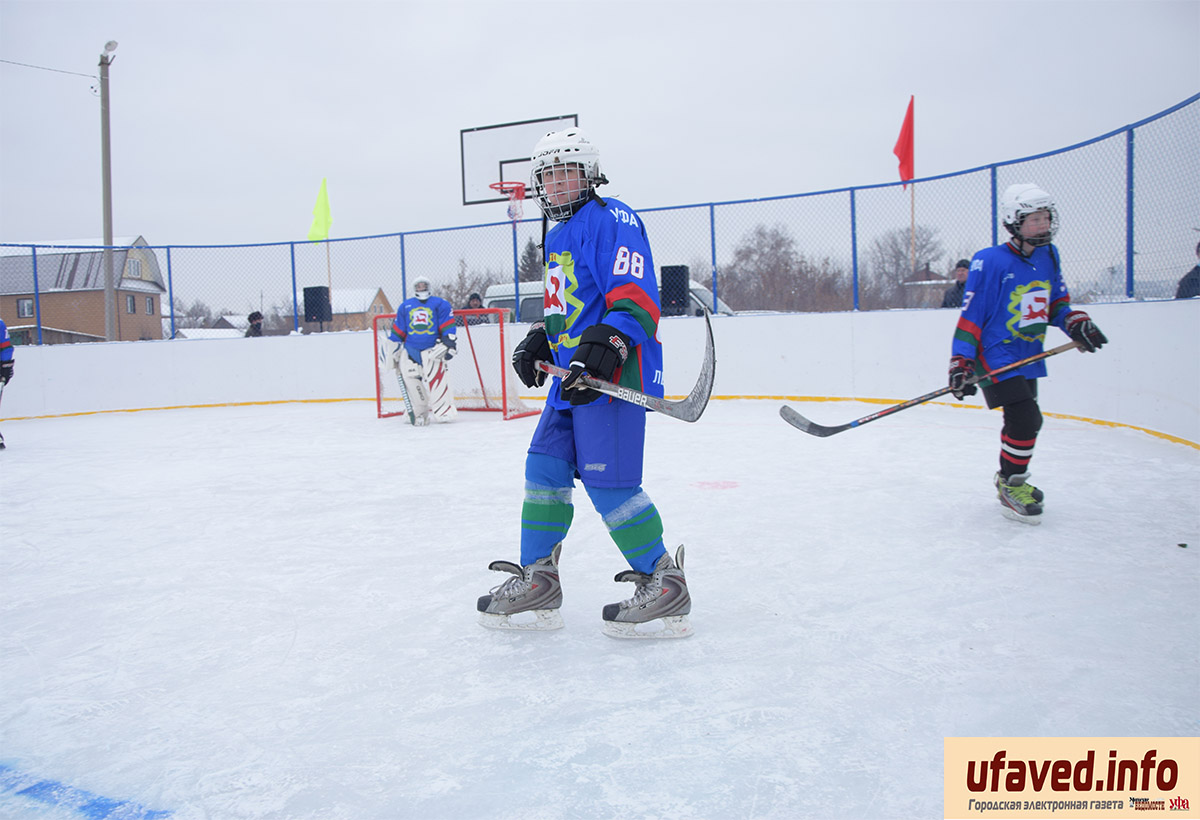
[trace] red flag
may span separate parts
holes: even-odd
[[[914,97],[910,95],[910,100],[901,130],[893,151],[899,161],[899,174],[901,181],[906,182],[914,178]]]

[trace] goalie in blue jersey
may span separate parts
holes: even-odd
[[[690,597],[683,571],[683,546],[672,557],[663,545],[663,521],[641,485],[647,410],[639,406],[616,400],[582,385],[583,374],[662,397],[662,348],[657,336],[660,309],[658,286],[645,228],[635,212],[619,200],[601,198],[594,189],[607,181],[600,170],[599,152],[579,128],[547,134],[534,146],[530,186],[543,212],[543,224],[557,222],[545,235],[544,313],[514,350],[513,367],[527,388],[544,384],[547,375],[534,364],[543,360],[571,371],[563,379],[554,378],[526,457],[520,564],[497,560],[489,568],[513,575],[477,601],[482,625],[494,628],[553,629],[563,627],[558,562],[572,520],[574,479],[578,478],[630,568],[617,574],[616,581],[636,584],[632,598],[602,607],[603,631],[615,637],[685,637],[690,635]]]
[[[454,356],[457,349],[453,308],[446,299],[432,295],[429,279],[421,277],[414,280],[414,295],[401,303],[387,337],[398,344],[392,355],[392,365],[399,380],[409,419],[414,426],[425,426],[431,421],[442,423],[452,421],[457,413],[446,365]]]

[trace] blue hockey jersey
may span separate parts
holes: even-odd
[[[0,362],[8,362],[13,360],[14,356],[13,346],[5,323],[0,319]]]
[[[1057,248],[1052,245],[1036,248],[1028,259],[1022,256],[1008,243],[981,250],[973,257],[964,293],[963,306],[952,341],[952,355],[960,355],[977,361],[976,372],[987,372],[1042,352],[1047,326],[1053,325],[1065,330],[1065,317],[1071,311],[1069,294],[1061,275]],[[1045,363],[1041,360],[1000,376],[998,381],[1020,375],[1030,379],[1044,377],[1047,373]]]
[[[599,323],[607,324],[628,335],[634,346],[628,360],[614,373],[613,382],[660,398],[663,394],[662,347],[657,335],[660,312],[659,287],[644,225],[632,209],[616,199],[591,199],[565,223],[556,224],[546,237],[546,262],[544,300],[544,314],[547,336],[557,365],[568,369],[584,329]],[[555,378],[546,401],[560,410],[571,406],[560,394],[560,381]],[[603,396],[596,401],[611,401]]]
[[[413,361],[420,362],[421,351],[433,347],[441,336],[454,335],[455,325],[452,306],[446,299],[432,295],[424,301],[412,296],[402,302],[398,309],[388,336],[390,340],[403,343]]]

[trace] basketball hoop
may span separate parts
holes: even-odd
[[[489,187],[507,197],[509,201],[507,212],[509,218],[514,224],[523,217],[523,200],[525,196],[525,184],[521,182],[509,181],[493,182]]]

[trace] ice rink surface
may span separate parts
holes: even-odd
[[[685,543],[696,636],[682,641],[617,641],[600,634],[600,608],[633,592],[611,578],[625,566],[581,488],[562,561],[565,630],[542,634],[496,633],[477,626],[474,600],[503,579],[486,565],[517,557],[524,453],[535,422],[464,413],[456,424],[415,430],[399,419],[377,420],[369,402],[181,409],[4,422],[9,449],[0,454],[0,818],[108,818],[390,820],[533,820],[941,817],[943,737],[952,736],[1165,736],[1200,734],[1200,451],[1138,431],[1047,417],[1031,470],[1048,503],[1041,527],[1002,518],[992,487],[1001,418],[995,413],[928,404],[824,440],[787,427],[771,401],[714,401],[696,425],[650,415],[644,486],[663,514],[668,546]],[[881,408],[853,402],[796,405],[819,424],[841,423]]]

